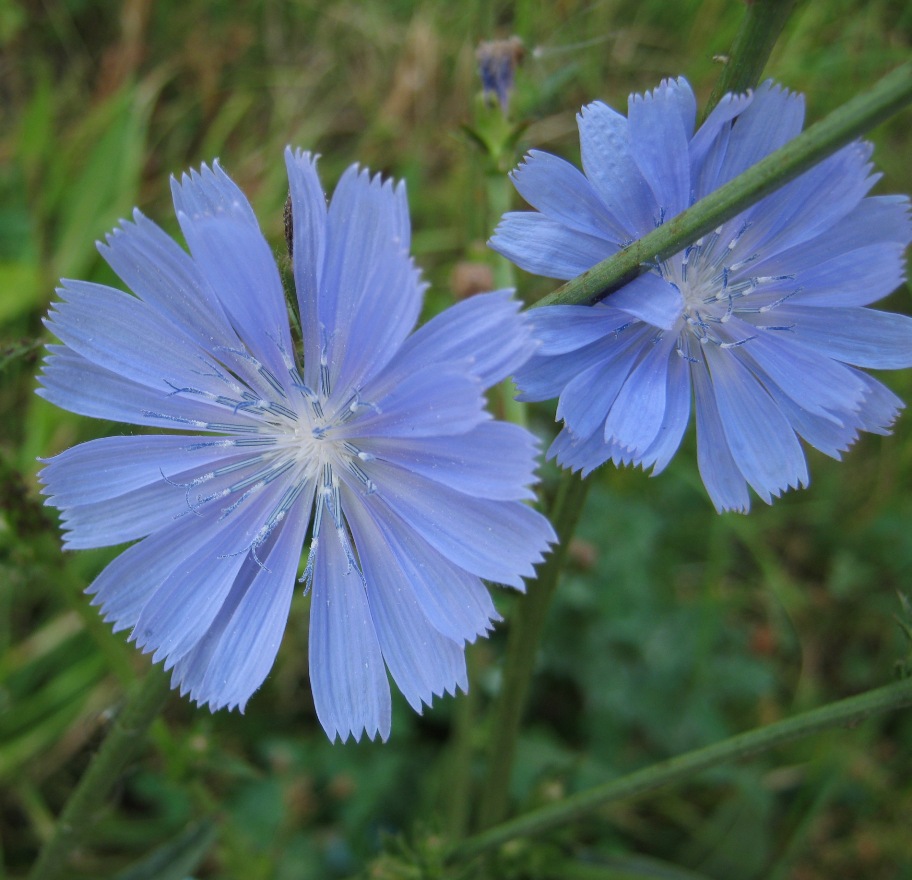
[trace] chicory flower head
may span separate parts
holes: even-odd
[[[503,113],[508,114],[510,100],[514,87],[515,70],[525,54],[522,39],[514,35],[507,39],[482,42],[476,50],[476,58],[483,88],[483,94],[486,99],[493,96],[498,102]]]
[[[481,578],[520,588],[555,536],[548,522],[526,504],[534,478],[536,440],[518,426],[490,419],[484,390],[510,374],[528,357],[532,334],[508,291],[476,296],[437,316],[414,333],[425,290],[409,253],[410,227],[405,190],[353,166],[344,173],[328,207],[312,156],[286,151],[293,219],[293,265],[303,349],[295,348],[278,268],[246,198],[217,164],[172,182],[174,205],[190,254],[139,212],[113,232],[99,250],[133,295],[98,284],[64,280],[46,324],[63,344],[50,346],[38,393],[59,406],[88,416],[166,430],[162,434],[113,436],[79,445],[51,459],[40,475],[50,502],[61,510],[67,548],[89,548],[135,541],[88,588],[107,620],[172,670],[172,685],[211,708],[243,707],[271,669],[284,631],[307,533],[313,534],[302,579],[310,590],[309,666],[316,712],[330,738],[389,736],[390,674],[416,711],[438,694],[467,688],[464,645],[487,632],[498,616]]]
[[[549,452],[562,466],[588,473],[606,461],[664,470],[678,448],[693,406],[696,415],[699,470],[717,510],[749,510],[749,484],[766,503],[786,489],[808,485],[808,471],[799,438],[836,459],[863,431],[886,433],[903,403],[858,367],[890,369],[912,366],[912,318],[864,308],[892,291],[903,280],[903,252],[912,237],[908,198],[866,195],[877,179],[870,166],[871,145],[856,141],[595,305],[543,307],[531,313],[542,345],[515,377],[526,401],[560,397],[557,413],[564,425]],[[599,101],[584,107],[578,117],[583,173],[560,158],[534,150],[512,176],[517,190],[537,212],[506,213],[490,246],[530,272],[565,280],[580,274],[690,206],[796,136],[803,125],[804,99],[767,81],[751,93],[725,96],[696,132],[696,102],[688,82],[667,79],[651,93],[630,96],[626,118]]]

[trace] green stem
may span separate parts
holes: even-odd
[[[68,859],[73,851],[83,843],[112,787],[118,780],[129,761],[135,756],[145,739],[148,729],[163,707],[170,692],[169,677],[156,667],[150,669],[144,679],[136,685],[123,709],[115,720],[101,747],[69,798],[57,822],[55,833],[44,845],[29,875],[27,880],[53,880],[66,875]]]
[[[513,191],[512,183],[508,175],[497,169],[486,174],[485,184],[487,208],[489,216],[494,221],[488,224],[489,229],[493,227],[501,217],[510,210]],[[494,289],[516,288],[516,273],[513,264],[501,255],[489,250],[492,261],[492,269]]]
[[[506,815],[510,779],[521,718],[533,671],[535,655],[545,623],[548,608],[559,578],[571,539],[581,513],[590,482],[568,471],[564,471],[549,516],[560,541],[543,563],[535,580],[529,584],[527,595],[519,602],[515,618],[511,620],[501,689],[492,715],[493,721],[487,764],[487,774],[481,798],[479,824],[483,828],[499,822]]]
[[[797,0],[755,0],[747,5],[746,13],[728,56],[728,60],[703,112],[702,119],[706,117],[726,93],[742,93],[755,86],[758,82],[775,44],[794,8]]]
[[[449,764],[445,772],[446,790],[443,798],[446,830],[452,839],[459,839],[467,834],[472,794],[472,770],[475,753],[475,727],[477,719],[477,687],[470,687],[468,693],[462,695],[453,703],[453,718]],[[478,659],[475,645],[466,645],[467,672],[469,683],[476,682],[478,677]]]
[[[449,862],[468,859],[496,848],[507,841],[541,834],[570,823],[609,803],[641,796],[673,783],[689,778],[706,769],[769,750],[781,744],[836,727],[853,727],[871,715],[897,709],[912,704],[912,679],[905,680],[860,694],[733,737],[720,742],[653,765],[623,777],[567,797],[561,802],[538,809],[492,828],[455,845],[446,858]]]
[[[666,259],[765,196],[797,177],[816,163],[905,107],[912,101],[912,63],[906,63],[885,76],[870,90],[857,96],[737,177],[628,247],[567,283],[534,305],[543,305],[592,303],[633,278],[655,261]]]

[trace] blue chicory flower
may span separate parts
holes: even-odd
[[[172,685],[211,709],[243,707],[271,669],[282,637],[309,526],[313,533],[303,578],[311,592],[309,651],[310,676],[317,714],[330,739],[390,734],[390,693],[387,670],[416,711],[438,694],[467,688],[464,645],[487,632],[498,616],[481,578],[521,588],[555,536],[548,522],[526,504],[534,478],[536,441],[525,429],[489,418],[483,391],[513,372],[529,356],[531,331],[508,291],[479,295],[439,315],[412,334],[426,289],[409,254],[410,226],[405,190],[353,166],[344,173],[328,206],[310,154],[286,151],[293,212],[293,270],[302,327],[303,357],[297,355],[277,266],[246,198],[217,164],[172,182],[174,204],[190,254],[139,212],[110,235],[99,251],[135,295],[83,281],[64,280],[46,323],[63,344],[50,346],[38,393],[61,407],[93,417],[164,429],[166,433],[107,437],[76,446],[50,460],[40,475],[49,503],[61,509],[67,548],[99,547],[134,541],[88,588],[107,620],[172,670]]]
[[[891,369],[912,366],[912,318],[864,308],[897,288],[903,278],[903,252],[912,237],[907,197],[866,195],[877,179],[869,163],[871,145],[856,141],[594,306],[550,306],[532,312],[542,345],[515,377],[526,401],[560,397],[557,415],[565,424],[548,453],[564,466],[587,474],[606,461],[664,469],[678,448],[694,401],[700,474],[717,510],[749,510],[748,483],[767,504],[787,488],[808,485],[808,469],[798,437],[836,459],[863,431],[886,433],[902,405],[896,395],[856,367]],[[681,78],[664,81],[654,92],[630,96],[627,119],[599,101],[584,107],[578,118],[584,174],[560,158],[534,150],[512,175],[517,190],[537,211],[506,213],[490,246],[530,272],[565,280],[580,274],[690,206],[796,136],[803,126],[804,99],[767,81],[749,94],[727,94],[695,133],[696,102],[689,84]]]

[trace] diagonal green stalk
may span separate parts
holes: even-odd
[[[702,113],[704,120],[725,93],[741,93],[755,86],[759,81],[767,61],[775,44],[794,8],[797,0],[753,0],[747,7],[741,26],[732,45],[725,67]]]
[[[686,753],[568,797],[558,803],[546,806],[496,826],[456,844],[447,855],[447,862],[463,861],[490,851],[511,840],[539,835],[568,824],[608,804],[645,795],[665,786],[690,778],[706,769],[767,751],[784,743],[813,735],[822,731],[839,727],[853,727],[870,716],[912,705],[912,678],[896,682],[735,736],[709,746]]]
[[[144,742],[150,726],[162,709],[170,692],[169,677],[156,667],[152,667],[143,680],[137,683],[94,758],[69,798],[58,820],[53,836],[44,844],[27,880],[52,880],[67,876],[68,861],[74,850],[83,844],[113,785],[117,782],[126,766],[135,756]]]
[[[560,576],[570,542],[578,522],[590,483],[567,470],[563,474],[549,512],[549,517],[558,536],[559,543],[541,566],[536,579],[529,584],[527,594],[523,599],[510,625],[501,690],[493,713],[487,760],[487,773],[481,797],[479,816],[479,827],[486,827],[500,821],[507,812],[509,784],[521,718],[531,679],[535,656],[546,619],[548,608]]]
[[[885,76],[872,89],[857,96],[737,177],[628,247],[565,284],[557,290],[537,302],[536,306],[562,304],[587,304],[595,301],[633,278],[655,261],[670,257],[763,197],[779,188],[846,144],[912,103],[912,63],[906,63]]]

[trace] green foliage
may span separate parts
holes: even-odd
[[[113,282],[93,245],[136,205],[173,232],[166,177],[219,156],[252,199],[277,254],[282,252],[283,146],[288,142],[322,153],[322,175],[329,183],[353,160],[408,180],[418,259],[433,283],[430,311],[452,301],[454,267],[478,259],[507,191],[464,132],[477,124],[474,48],[478,41],[518,33],[527,45],[513,101],[520,151],[535,145],[576,159],[575,112],[596,96],[620,106],[628,92],[684,72],[705,101],[740,20],[742,4],[721,0],[658,2],[481,3],[223,2],[125,0],[116,11],[96,0],[50,5],[41,17],[16,0],[0,8],[0,120],[0,688],[0,876],[23,876],[116,711],[125,685],[144,672],[147,664],[100,620],[82,592],[112,552],[60,553],[56,527],[37,495],[35,459],[113,429],[54,410],[33,395],[43,314],[61,275]],[[698,481],[692,437],[667,473],[653,480],[636,470],[599,472],[541,645],[511,793],[514,809],[526,809],[756,725],[909,674],[909,584],[912,577],[912,422],[906,415],[891,438],[867,437],[839,463],[811,454],[812,487],[746,517],[715,515]],[[72,878],[233,878],[460,877],[463,869],[442,866],[447,819],[467,812],[484,773],[485,712],[499,687],[505,628],[471,651],[473,694],[443,700],[419,717],[398,701],[390,744],[330,745],[315,720],[306,674],[308,599],[297,597],[275,671],[243,715],[212,715],[173,698],[143,760],[136,764],[72,865]],[[905,714],[801,743],[743,765],[723,767],[646,799],[605,808],[567,831],[507,847],[465,876],[735,880],[842,877],[912,878],[907,819],[912,807],[912,718]],[[767,72],[807,96],[809,119],[818,119],[908,56],[912,33],[909,9],[893,0],[800,4]],[[872,132],[884,192],[912,191],[911,136],[908,113]],[[553,407],[531,409],[531,424],[545,439],[553,435]],[[547,281],[519,275],[519,291],[532,300],[551,290]],[[912,376],[884,377],[905,400],[912,398]],[[501,590],[496,598],[507,618],[518,597]],[[887,305],[909,312],[907,290]]]

